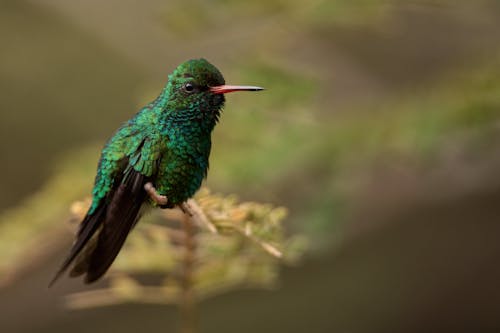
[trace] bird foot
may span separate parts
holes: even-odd
[[[167,206],[168,202],[168,198],[166,196],[162,195],[159,194],[154,186],[151,182],[149,182],[144,185],[144,188],[147,193],[152,200],[161,207],[162,206]]]
[[[214,224],[210,221],[201,208],[194,199],[188,199],[187,201],[179,205],[179,208],[186,214],[190,217],[199,225],[203,225],[213,233],[217,233],[217,229]]]
[[[185,202],[179,205],[180,210],[181,209],[183,213],[188,215],[189,217],[193,217],[194,214],[191,207],[190,206],[187,202]]]

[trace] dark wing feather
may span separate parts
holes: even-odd
[[[147,196],[143,185],[154,177],[161,154],[161,145],[145,137],[134,150],[118,163],[120,169],[113,175],[115,184],[92,215],[87,215],[82,222],[75,242],[68,256],[49,285],[51,286],[74,261],[75,263],[69,276],[78,276],[86,273],[85,282],[90,283],[100,278],[108,269],[118,254],[125,241],[127,236],[139,218],[141,207]]]
[[[51,287],[69,267],[73,261],[79,254],[88,242],[92,237],[101,224],[102,220],[106,213],[106,204],[101,204],[92,215],[86,215],[82,222],[75,241],[71,249],[69,254],[64,261],[60,268],[57,272],[54,277],[49,284],[49,287]]]
[[[51,287],[76,259],[76,263],[70,273],[72,277],[78,276],[86,273],[85,283],[90,283],[100,278],[108,269],[118,254],[125,241],[128,234],[139,218],[140,209],[147,195],[144,189],[144,184],[150,179],[129,166],[125,172],[123,178],[118,180],[119,186],[112,190],[106,199],[101,204],[92,215],[87,215],[82,222],[74,243],[69,254],[48,286]]]
[[[88,259],[88,266],[85,282],[90,283],[100,278],[108,269],[118,254],[125,241],[128,234],[139,218],[140,209],[146,197],[146,193],[144,189],[144,185],[147,180],[146,177],[132,168],[128,168],[124,180],[116,190],[109,204],[103,224],[98,236],[96,245],[94,250]]]

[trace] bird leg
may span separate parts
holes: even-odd
[[[191,208],[187,202],[183,202],[183,203],[179,205],[179,207],[182,211],[183,213],[188,215],[189,217],[193,217],[194,214]]]
[[[199,225],[203,225],[213,233],[217,233],[217,230],[214,224],[210,221],[201,208],[194,199],[189,199],[186,201],[179,205],[179,207],[183,212],[189,216]]]
[[[217,230],[214,224],[211,222],[209,220],[201,208],[194,199],[189,199],[178,206],[183,212],[191,218],[199,225],[203,225],[209,229],[213,233],[217,233]],[[154,186],[151,182],[147,182],[144,186],[145,190],[149,196],[159,207],[164,208],[172,208],[172,206],[169,206],[167,197],[159,194]]]
[[[154,186],[151,182],[147,182],[144,186],[145,191],[146,191],[149,196],[158,206],[163,207],[167,206],[168,202],[168,198],[166,196],[162,195],[159,194]]]

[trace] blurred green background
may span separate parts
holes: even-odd
[[[215,130],[207,185],[216,192],[239,194],[240,198],[287,206],[290,212],[286,224],[289,232],[308,236],[311,250],[298,267],[283,267],[279,286],[275,291],[240,290],[201,303],[201,332],[389,332],[500,331],[500,175],[500,2],[493,0],[413,0],[338,0],[241,2],[232,0],[132,1],[1,0],[0,5],[0,145],[2,152],[0,198],[0,332],[100,332],[175,331],[177,314],[174,307],[131,305],[76,311],[64,309],[62,295],[85,288],[80,281],[64,280],[59,287],[47,291],[46,285],[68,247],[71,235],[64,223],[71,202],[90,192],[100,148],[114,130],[160,91],[170,70],[186,59],[204,56],[222,71],[228,83],[266,86],[265,93],[229,95],[221,124]]]

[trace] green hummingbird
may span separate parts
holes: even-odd
[[[115,259],[124,243],[128,234],[140,218],[141,214],[146,206],[158,206],[162,208],[181,207],[200,187],[209,167],[209,156],[211,148],[211,133],[218,120],[225,101],[224,94],[237,91],[260,91],[262,87],[225,85],[225,80],[217,68],[204,59],[193,59],[180,64],[168,77],[168,82],[158,97],[142,109],[131,119],[124,123],[105,145],[100,158],[92,194],[92,203],[80,225],[72,248],[51,282],[50,286],[73,264],[69,275],[73,277],[85,274],[85,283],[91,283],[103,276]]]

